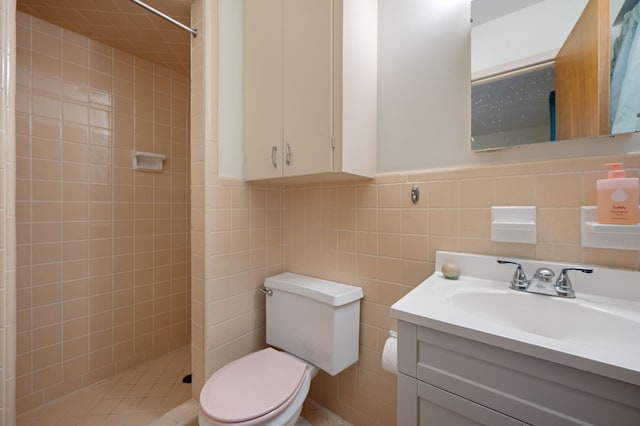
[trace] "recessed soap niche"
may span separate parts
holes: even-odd
[[[135,151],[133,157],[133,170],[156,172],[163,172],[163,162],[166,158],[166,156],[162,154],[156,153],[139,151]]]

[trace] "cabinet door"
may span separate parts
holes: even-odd
[[[283,94],[284,126],[283,149],[285,153],[285,163],[284,176],[291,176],[328,172],[333,171],[332,128],[332,92],[333,80],[332,76],[333,10],[333,2],[329,0],[284,0],[283,29]]]
[[[449,425],[462,426],[476,426],[480,425],[495,426],[523,426],[522,422],[465,399],[423,382],[418,382],[418,424],[421,426]]]
[[[283,160],[282,137],[283,116],[282,79],[282,26],[283,0],[244,0],[244,47],[243,84],[244,100],[243,104],[244,122],[244,168],[243,173],[246,180],[251,180],[278,177],[282,176]]]

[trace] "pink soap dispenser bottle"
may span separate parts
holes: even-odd
[[[608,178],[597,180],[597,213],[598,223],[603,224],[634,225],[639,223],[639,196],[640,182],[638,178],[625,177],[625,172],[622,168],[622,163],[609,163],[604,165],[612,167],[608,174]]]

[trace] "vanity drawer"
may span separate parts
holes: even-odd
[[[522,422],[458,396],[451,393],[425,383],[419,381],[418,386],[418,408],[420,425],[444,425],[471,426],[481,424],[481,425],[502,426],[523,426]]]

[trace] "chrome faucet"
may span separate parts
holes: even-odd
[[[556,275],[551,269],[543,267],[537,269],[532,280],[527,280],[525,273],[521,265],[515,261],[497,259],[498,264],[513,264],[517,266],[516,270],[510,284],[510,288],[514,290],[559,297],[575,298],[575,292],[572,287],[571,281],[569,277],[568,271],[574,270],[586,273],[593,273],[593,268],[567,267],[562,269],[560,274],[553,284],[551,279]]]

